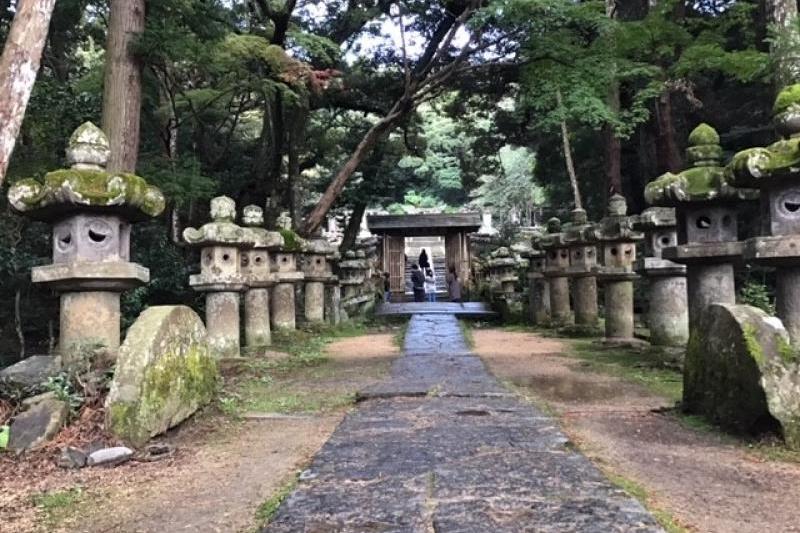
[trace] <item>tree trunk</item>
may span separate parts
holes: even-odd
[[[343,235],[342,241],[338,250],[342,253],[354,248],[360,230],[361,222],[367,207],[366,202],[360,202],[355,205]]]
[[[135,172],[138,158],[142,93],[142,64],[133,53],[132,45],[137,36],[144,31],[145,21],[145,0],[111,0],[107,41],[103,104],[103,129],[110,141],[111,153],[108,169],[114,171]]]
[[[22,328],[21,305],[21,291],[17,288],[15,295],[14,305],[15,327],[20,347],[19,358],[24,360],[26,353],[26,345],[23,327]]]
[[[603,137],[606,184],[606,192],[609,197],[616,193],[623,194],[622,187],[621,164],[621,143],[610,124],[606,124],[603,129]],[[613,113],[618,114],[620,109],[620,91],[619,84],[615,81],[613,81],[607,97],[607,104],[609,108]],[[618,18],[617,5],[616,0],[605,0],[606,10],[606,14],[610,19],[614,20]],[[615,73],[617,69],[613,66]]]
[[[765,9],[768,21],[778,33],[777,38],[773,45],[773,53],[780,53],[776,75],[776,87],[778,91],[784,87],[800,81],[800,29],[797,24],[798,12],[797,0],[765,0]]]
[[[20,0],[16,7],[16,13],[0,61],[0,93],[3,97],[0,101],[0,186],[3,183],[39,68],[51,18],[56,0]]]
[[[398,110],[402,105],[398,102],[388,115],[376,123],[365,135],[351,156],[332,181],[321,198],[308,217],[303,228],[303,234],[307,236],[312,234],[322,223],[326,215],[337,198],[341,193],[347,181],[381,138],[392,130],[398,121],[404,114]]]
[[[571,151],[571,144],[569,138],[569,134],[566,121],[562,119],[561,124],[561,132],[565,162],[573,193],[575,208],[579,210],[583,208],[578,182]],[[563,108],[563,101],[560,89],[556,91],[556,97],[559,108]]]
[[[658,171],[659,173],[680,171],[683,167],[683,163],[679,148],[676,139],[672,118],[671,95],[668,88],[665,93],[660,96],[656,102],[656,118],[658,129],[658,150],[657,150],[659,165]]]

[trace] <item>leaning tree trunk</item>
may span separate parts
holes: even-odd
[[[566,121],[562,119],[560,124],[562,141],[565,160],[568,175],[570,180],[570,184],[573,192],[574,203],[576,209],[582,209],[583,207],[576,173],[572,156],[571,144],[569,138],[569,134]],[[563,101],[560,89],[556,90],[556,97],[559,108],[563,108]]]
[[[367,207],[366,202],[359,202],[354,208],[344,232],[342,241],[338,250],[343,253],[354,248],[360,229],[362,220]]]
[[[0,122],[0,186],[3,183],[39,68],[43,49],[46,43],[50,22],[55,4],[55,0],[20,0],[16,7],[16,12],[0,61]]]
[[[111,155],[108,167],[111,171],[135,172],[139,148],[141,101],[142,103],[142,65],[134,53],[132,46],[137,36],[145,30],[145,0],[111,0],[107,43],[103,103],[103,129],[110,141]]]

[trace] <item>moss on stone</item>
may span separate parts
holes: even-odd
[[[147,184],[143,178],[129,173],[111,173],[99,170],[69,168],[54,171],[47,174],[42,183],[32,179],[22,180],[14,184],[9,192],[9,198],[15,208],[22,212],[44,209],[50,206],[74,204],[95,207],[132,207],[151,217],[158,216],[165,208],[165,199],[160,190]]]
[[[279,232],[283,238],[284,241],[283,250],[287,252],[292,252],[301,251],[303,243],[303,241],[301,237],[291,229],[280,229]]]
[[[762,347],[757,337],[757,332],[754,326],[746,323],[742,328],[742,333],[747,352],[760,367],[765,363],[765,359]]]
[[[143,377],[141,387],[142,393],[136,402],[112,402],[109,418],[109,427],[115,435],[119,436],[134,446],[141,446],[151,437],[152,429],[163,416],[163,411],[168,404],[176,399],[187,405],[193,404],[200,405],[210,402],[216,393],[217,381],[217,370],[215,362],[206,349],[196,346],[189,346],[182,355],[181,347],[175,345],[153,365],[147,368]]]
[[[782,361],[787,364],[797,363],[800,358],[800,353],[792,346],[789,338],[779,337],[777,339],[777,349]]]
[[[689,146],[696,147],[704,145],[720,145],[720,138],[716,130],[706,123],[700,123],[690,134],[688,140]]]
[[[784,112],[792,106],[796,104],[800,104],[800,84],[795,84],[787,87],[780,91],[780,92],[776,98],[773,108],[773,113],[776,114]]]

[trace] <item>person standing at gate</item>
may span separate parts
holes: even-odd
[[[417,264],[412,264],[411,278],[412,286],[415,302],[425,302],[425,280],[424,275]]]
[[[430,268],[430,264],[428,256],[426,250],[423,248],[420,254],[419,259],[419,266],[423,271],[428,268]]]
[[[384,272],[383,276],[384,278],[383,282],[384,288],[384,303],[390,303],[391,299],[391,291],[390,276],[389,272]]]
[[[449,272],[446,279],[447,283],[449,297],[452,302],[461,303],[463,307],[462,296],[462,290],[460,281],[455,266],[449,266]]]
[[[436,301],[436,281],[435,274],[432,268],[427,268],[425,271],[425,280],[424,285],[427,298],[428,302],[435,303]]]

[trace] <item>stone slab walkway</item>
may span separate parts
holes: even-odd
[[[378,316],[410,316],[418,314],[437,314],[454,315],[458,317],[481,318],[490,318],[498,315],[485,304],[481,302],[466,302],[462,304],[450,302],[404,302],[402,303],[382,303],[376,309],[375,314]]]
[[[574,451],[553,421],[509,392],[488,373],[480,359],[470,353],[454,315],[415,315],[411,320],[405,343],[405,356],[397,360],[387,383],[362,393],[363,402],[348,415],[303,474],[296,490],[286,499],[264,532],[354,532],[474,533],[527,532],[653,532],[662,531],[643,506],[607,481],[583,455]]]

